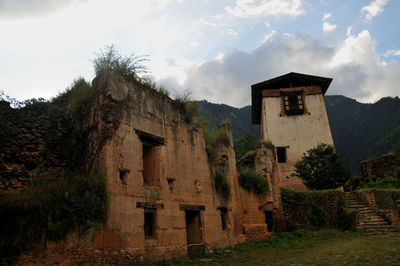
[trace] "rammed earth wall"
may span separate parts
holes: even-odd
[[[268,230],[265,211],[273,212],[275,221],[279,221],[281,213],[279,182],[273,151],[260,149],[256,169],[260,171],[272,186],[265,197],[256,197],[239,187],[230,126],[223,126],[231,140],[230,145],[218,147],[214,158],[210,161],[206,152],[203,134],[196,115],[189,120],[173,100],[135,81],[128,82],[116,74],[109,73],[93,80],[94,97],[91,101],[78,127],[86,136],[86,166],[96,168],[107,176],[110,195],[110,209],[107,222],[95,230],[70,237],[67,241],[55,243],[47,243],[46,247],[22,256],[19,263],[56,263],[67,264],[81,262],[92,264],[104,263],[121,264],[137,261],[151,261],[198,254],[217,248],[229,246],[243,241],[267,237],[272,229]],[[222,171],[227,178],[231,191],[229,199],[223,197],[216,191],[214,174],[217,169]]]

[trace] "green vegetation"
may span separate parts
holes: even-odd
[[[303,155],[302,160],[295,164],[295,172],[291,175],[297,176],[303,180],[305,185],[310,189],[330,189],[337,188],[344,185],[352,176],[342,162],[339,156],[335,151],[333,145],[319,144],[317,147],[309,150]]]
[[[142,77],[140,80],[142,84],[150,88],[150,89],[154,90],[163,95],[168,97],[170,96],[170,92],[163,86],[159,86],[154,82],[152,78],[148,77]]]
[[[36,244],[46,240],[57,240],[64,239],[68,233],[77,230],[80,232],[103,223],[106,221],[108,206],[108,196],[106,188],[106,180],[104,176],[96,173],[90,174],[70,174],[58,179],[50,180],[39,180],[32,184],[30,188],[24,191],[9,193],[4,192],[0,193],[0,236],[0,258],[6,258],[9,263],[23,252],[34,248]]]
[[[381,178],[383,179],[379,179],[374,182],[372,182],[362,185],[362,188],[365,189],[390,189],[390,188],[394,189],[398,188],[398,179],[392,178]]]
[[[205,140],[207,155],[208,153],[209,158],[215,158],[218,147],[222,146],[229,147],[231,140],[228,134],[223,128],[219,128],[215,131],[211,131],[209,127],[209,122],[205,118],[201,117],[201,125],[203,129],[203,135]],[[228,122],[230,121],[226,121],[224,122]]]
[[[290,233],[277,233],[264,240],[251,242],[246,243],[224,249],[215,250],[213,254],[209,254],[199,257],[181,259],[156,263],[155,265],[395,265],[400,264],[400,235],[368,236],[358,232],[345,232],[333,230],[310,231],[300,230]]]
[[[364,198],[365,203],[367,203],[367,201],[364,197],[364,194],[368,194],[369,193],[373,194],[376,204],[378,209],[385,210],[395,210],[397,207],[396,201],[400,200],[400,189],[363,189],[365,190],[357,191],[358,194],[359,192],[359,196],[362,200]]]
[[[226,200],[230,199],[231,193],[231,188],[226,176],[222,171],[218,170],[216,170],[215,173],[215,185],[217,193],[220,193]]]
[[[306,191],[302,192],[282,188],[281,191],[282,201],[285,212],[288,218],[287,223],[288,230],[293,230],[302,228],[309,229],[313,229],[336,228],[345,230],[354,229],[356,224],[355,220],[356,218],[355,214],[349,211],[346,206],[344,192],[336,190],[314,191]]]
[[[371,104],[367,104],[359,103],[352,99],[341,96],[325,96],[326,106],[336,150],[341,156],[344,162],[355,171],[359,171],[359,163],[364,160],[376,157],[391,151],[400,156],[400,145],[398,140],[400,136],[400,99],[397,97],[393,98],[387,97],[381,99],[375,103]]]
[[[245,189],[259,196],[264,196],[268,193],[269,184],[266,178],[256,171],[249,168],[245,168],[240,174],[238,180],[240,185]]]
[[[174,100],[173,98],[172,104],[179,110],[181,114],[183,114],[185,122],[189,124],[193,122],[194,118],[199,116],[199,108],[197,102],[193,100],[191,96],[192,92],[188,90],[186,90],[181,94],[179,94],[175,95]]]
[[[106,46],[104,50],[100,49],[100,53],[96,54],[97,57],[93,60],[94,68],[96,76],[104,75],[111,71],[117,73],[127,80],[138,80],[137,74],[142,73],[147,73],[147,68],[142,64],[149,59],[145,56],[137,56],[134,54],[127,56],[123,56],[117,51],[112,44],[111,46]]]
[[[249,135],[247,135],[249,134],[242,136],[239,141],[239,147],[235,150],[237,150],[236,154],[236,158],[240,159],[250,152],[255,151],[257,147],[258,141],[258,140],[255,136]]]

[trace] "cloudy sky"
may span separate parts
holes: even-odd
[[[400,96],[400,0],[191,0],[0,0],[0,87],[6,94],[19,100],[42,97],[49,99],[67,88],[80,75],[90,81],[94,76],[92,61],[101,48],[112,44],[124,55],[149,55],[151,60],[147,65],[154,80],[174,91],[192,90],[194,98],[241,107],[250,103],[250,85],[265,80],[290,72],[297,72],[334,78],[327,94],[335,95],[339,94],[354,98],[362,102],[373,102],[385,96]]]

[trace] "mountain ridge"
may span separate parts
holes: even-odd
[[[346,165],[355,171],[358,171],[359,163],[363,160],[379,156],[386,153],[392,152],[400,156],[400,101],[399,97],[384,97],[374,103],[361,103],[351,98],[340,95],[325,95],[325,103],[335,147],[337,151],[341,156]],[[245,135],[251,135],[259,138],[260,134],[260,126],[251,124],[251,105],[240,108],[233,107],[225,104],[216,104],[203,100],[198,102],[201,115],[211,122],[212,127],[216,127],[219,123],[225,119],[231,120],[234,143],[237,147],[240,138]]]

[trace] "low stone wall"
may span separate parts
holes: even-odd
[[[370,207],[382,210],[394,210],[399,209],[400,194],[400,190],[393,190],[377,189],[374,189],[370,190],[366,190],[358,191],[356,192],[359,198],[366,203]]]
[[[136,248],[128,249],[94,249],[75,246],[66,247],[58,244],[43,249],[38,249],[22,255],[19,258],[16,264],[21,265],[43,264],[48,265],[72,265],[80,263],[84,263],[90,265],[114,264],[119,265],[141,262],[150,262],[183,257],[187,256],[187,247],[180,245],[174,245],[151,247],[147,247],[143,249]]]
[[[400,229],[400,190],[385,190],[365,190],[356,192],[358,197],[366,204],[372,208],[376,209],[379,215],[389,221],[393,227]]]
[[[303,191],[305,192],[282,189],[282,200],[284,212],[286,220],[287,230],[306,229],[316,230],[328,228],[339,228],[345,230],[355,228],[357,221],[357,216],[355,212],[350,212],[346,209],[345,196],[344,192],[337,190],[315,191]]]
[[[243,225],[243,230],[246,237],[248,241],[251,241],[264,239],[270,236],[271,232],[268,232],[268,229],[267,224],[251,224],[247,225]]]
[[[400,159],[393,154],[386,154],[381,157],[369,160],[362,161],[360,164],[360,177],[362,181],[367,183],[375,181],[380,178],[390,177],[393,178],[400,178],[399,174],[400,164]]]

